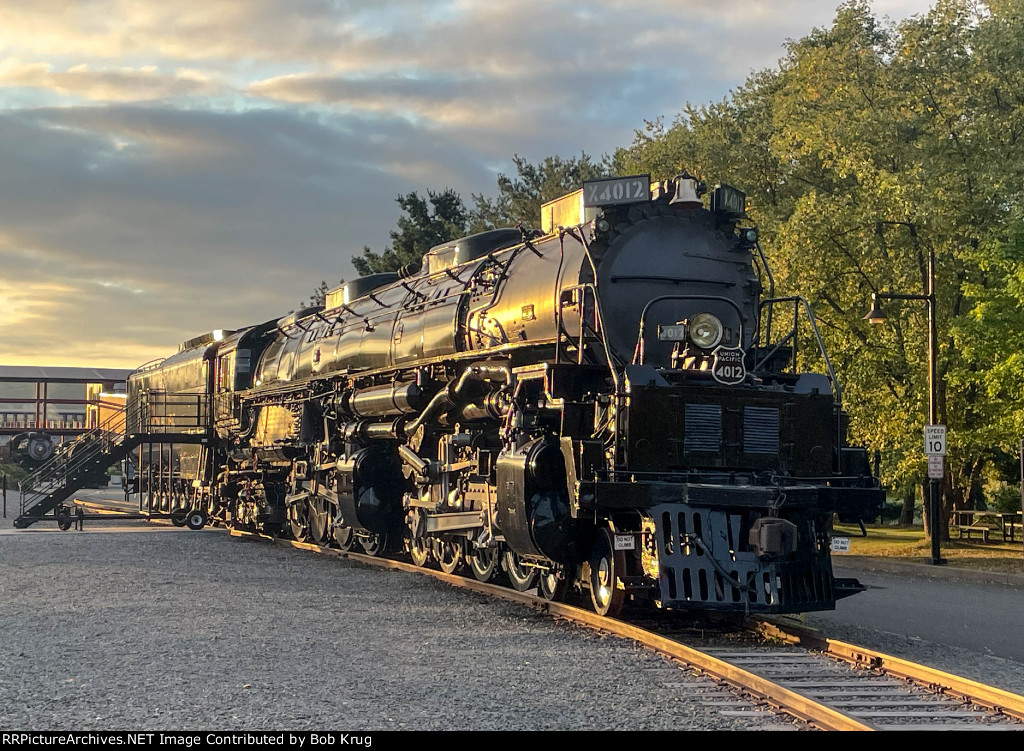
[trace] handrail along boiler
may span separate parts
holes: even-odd
[[[792,304],[820,342],[810,309],[801,298],[776,299],[755,228],[744,226],[745,195],[730,186],[717,186],[704,209],[697,180],[687,175],[654,185],[646,175],[587,182],[582,190],[544,206],[543,230],[497,229],[441,245],[426,253],[421,267],[360,278],[327,293],[325,304],[238,330],[186,341],[178,354],[129,378],[130,400],[137,410],[161,393],[204,393],[210,440],[192,445],[177,477],[192,482],[192,506],[222,523],[373,554],[405,552],[419,565],[436,564],[448,572],[465,566],[481,581],[504,576],[517,588],[555,599],[587,590],[598,613],[618,613],[626,604],[745,613],[783,613],[827,609],[862,586],[833,576],[830,551],[831,521],[877,516],[883,497],[862,450],[846,446],[840,396],[822,347],[823,374],[797,371],[798,314],[789,332],[772,325],[774,308]]]

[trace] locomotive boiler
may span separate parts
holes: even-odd
[[[537,589],[551,600],[586,591],[599,614],[616,614],[627,605],[762,614],[820,610],[861,589],[857,582],[833,577],[830,549],[832,517],[873,518],[883,498],[863,450],[847,446],[840,394],[809,307],[800,297],[777,298],[755,228],[746,225],[744,194],[721,184],[704,200],[701,183],[685,175],[661,184],[639,175],[589,182],[579,192],[545,205],[541,230],[496,229],[434,247],[419,267],[357,279],[327,293],[325,304],[239,330],[218,332],[186,342],[178,354],[129,378],[130,403],[151,412],[159,400],[180,406],[161,412],[164,423],[184,419],[180,405],[194,399],[195,429],[205,436],[183,451],[174,480],[189,491],[186,505],[224,524],[377,555],[395,553],[450,572],[464,568],[479,580],[506,579],[519,590]]]

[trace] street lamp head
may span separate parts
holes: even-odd
[[[870,310],[867,315],[864,316],[864,320],[868,320],[872,324],[879,324],[884,323],[886,317],[878,302],[876,294],[872,294],[872,305]]]

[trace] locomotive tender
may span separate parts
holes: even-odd
[[[814,316],[801,298],[774,299],[770,273],[752,227],[743,227],[745,195],[729,186],[717,186],[704,208],[701,183],[685,174],[673,181],[651,184],[647,175],[601,180],[544,207],[543,230],[497,229],[441,245],[426,253],[421,268],[359,278],[328,293],[325,304],[250,327],[202,336],[183,344],[179,353],[129,377],[129,409],[159,412],[168,424],[179,418],[173,405],[194,398],[201,407],[193,430],[208,437],[174,450],[180,506],[224,524],[377,555],[403,551],[421,566],[435,563],[450,573],[465,566],[481,581],[506,577],[517,590],[537,589],[550,600],[587,590],[598,613],[615,615],[628,603],[671,609],[767,614],[832,609],[836,600],[863,589],[858,582],[833,577],[830,548],[832,518],[874,518],[883,497],[862,450],[845,446],[845,417],[824,349],[814,355],[826,374],[798,370],[799,320],[782,332],[771,314],[779,304],[804,314],[815,338]]]

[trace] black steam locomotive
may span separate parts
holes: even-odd
[[[716,186],[705,209],[701,183],[686,175],[663,184],[638,176],[590,182],[581,191],[544,206],[543,230],[497,229],[441,245],[426,253],[421,268],[360,278],[328,293],[325,304],[241,330],[218,332],[186,342],[177,354],[129,378],[130,422],[195,434],[198,440],[134,458],[142,477],[155,461],[168,464],[176,506],[224,524],[377,555],[403,552],[419,565],[436,564],[449,573],[465,566],[480,581],[506,577],[520,591],[535,587],[551,600],[587,590],[598,613],[615,614],[626,604],[764,614],[831,609],[837,599],[863,589],[857,582],[833,577],[830,546],[833,518],[873,518],[883,498],[864,451],[845,446],[845,416],[824,348],[797,345],[820,342],[810,310],[801,298],[777,299],[755,229],[744,226],[745,195],[729,186]],[[803,372],[800,362],[818,362],[820,372]]]

